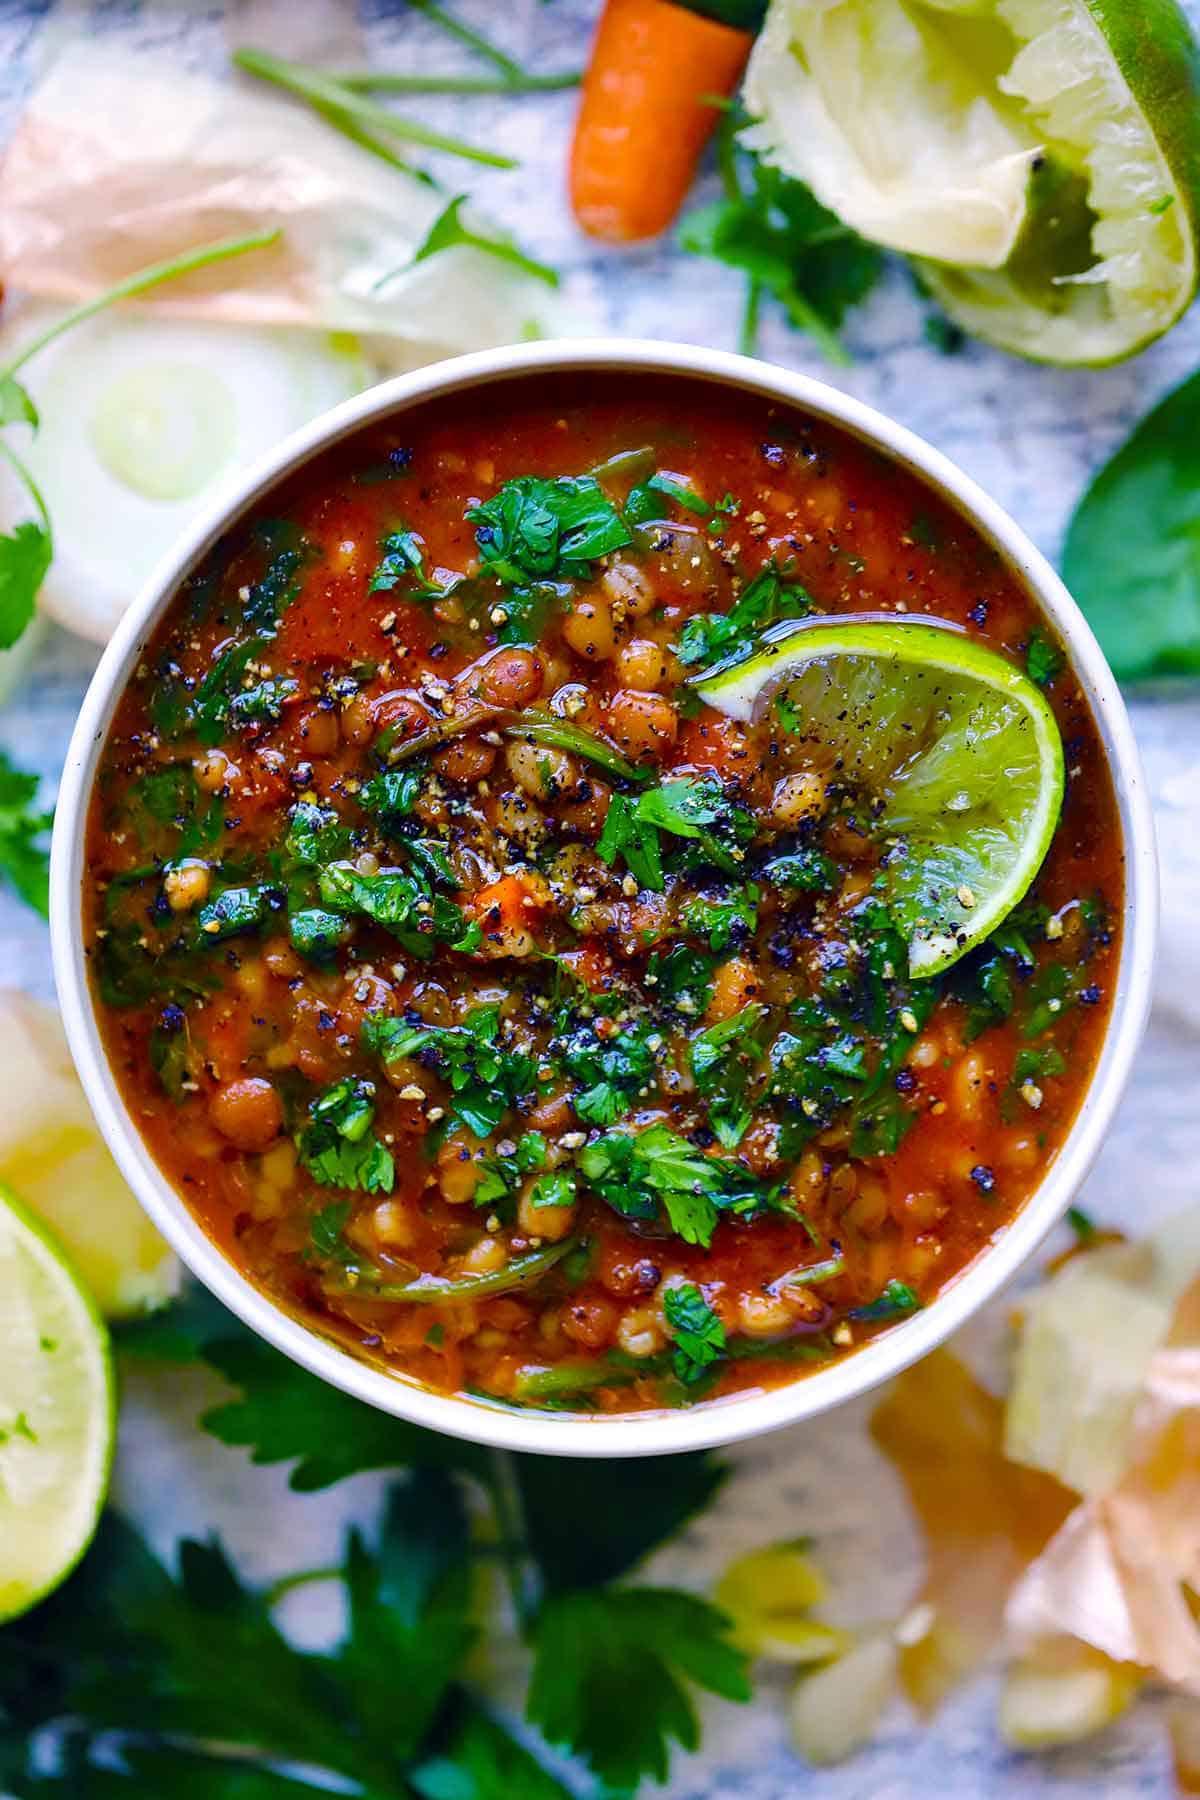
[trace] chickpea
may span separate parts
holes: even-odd
[[[364,694],[358,693],[351,697],[343,707],[340,724],[341,731],[349,744],[360,747],[370,742],[374,734],[373,706]]]
[[[449,1026],[454,1020],[454,1011],[447,989],[440,983],[432,981],[421,981],[413,991],[409,1003],[425,1023],[440,1026]]]
[[[737,1302],[738,1328],[747,1336],[764,1337],[778,1335],[789,1330],[795,1324],[797,1311],[790,1297],[782,1293],[771,1294],[761,1293],[742,1293]]]
[[[197,784],[203,792],[218,793],[226,789],[240,778],[240,769],[222,750],[213,750],[193,760],[193,769]]]
[[[619,1320],[616,1331],[617,1344],[626,1354],[640,1358],[652,1356],[664,1348],[667,1341],[666,1328],[657,1307],[653,1305],[642,1305],[626,1311]]]
[[[211,885],[211,872],[207,863],[199,859],[187,858],[168,871],[164,878],[164,890],[169,907],[173,913],[184,913],[204,903],[208,897]]]
[[[823,1159],[818,1152],[810,1147],[806,1149],[794,1169],[789,1181],[789,1189],[792,1197],[802,1211],[817,1204],[824,1194],[827,1182]]]
[[[662,696],[625,689],[618,692],[613,698],[610,710],[610,730],[617,744],[635,760],[656,760],[674,744],[678,729],[678,717],[674,706]]]
[[[787,775],[776,783],[772,798],[771,809],[774,820],[784,829],[794,829],[806,821],[814,819],[823,811],[827,803],[827,791],[825,779],[813,769]]]
[[[487,744],[478,736],[469,735],[454,740],[432,758],[433,766],[442,776],[453,782],[469,785],[484,779],[491,771],[498,755],[495,747]]]
[[[892,1213],[897,1224],[919,1232],[925,1231],[939,1223],[949,1210],[947,1202],[939,1192],[931,1189],[920,1189],[909,1191],[897,1197],[892,1203]]]
[[[371,1215],[371,1226],[377,1240],[388,1247],[403,1248],[411,1246],[415,1237],[413,1222],[407,1210],[395,1201],[383,1201],[375,1207]]]
[[[297,1162],[295,1147],[289,1140],[283,1139],[263,1155],[261,1169],[264,1180],[277,1189],[285,1189],[295,1182]]]
[[[247,1152],[265,1151],[278,1136],[283,1124],[283,1108],[278,1094],[271,1082],[259,1077],[244,1077],[222,1084],[215,1092],[209,1104],[209,1116],[217,1131],[238,1149]]]
[[[937,1065],[942,1055],[942,1046],[934,1033],[926,1032],[917,1038],[910,1051],[907,1059],[910,1066],[919,1069],[930,1069]]]
[[[760,989],[756,968],[748,959],[734,956],[725,961],[714,971],[712,996],[705,1015],[707,1022],[714,1023],[728,1020],[758,997]]]
[[[371,710],[372,736],[375,731],[388,730],[396,744],[402,744],[422,735],[430,723],[429,714],[415,699],[401,693],[389,693],[379,697]]]
[[[305,713],[299,721],[299,736],[307,753],[319,757],[327,757],[334,754],[340,742],[341,733],[338,715],[332,709],[317,707]]]
[[[579,783],[572,798],[561,805],[560,814],[565,825],[587,836],[598,837],[603,828],[612,798],[612,790],[607,784],[589,775],[586,779]]]
[[[462,1257],[460,1266],[463,1273],[474,1275],[492,1274],[503,1268],[508,1260],[508,1251],[498,1238],[484,1235]]]
[[[608,660],[613,654],[615,643],[612,610],[604,599],[586,599],[578,602],[562,622],[562,634],[565,641],[576,654],[597,661]]]
[[[543,1097],[528,1115],[529,1128],[553,1135],[571,1130],[573,1125],[573,1112],[569,1101],[567,1088],[559,1092]]]
[[[450,1132],[437,1152],[436,1165],[442,1198],[448,1204],[455,1205],[466,1204],[472,1200],[480,1178],[480,1150],[472,1147],[474,1141],[461,1132]]]
[[[534,1203],[534,1194],[538,1181],[534,1178],[524,1184],[518,1201],[517,1222],[520,1231],[530,1238],[537,1237],[549,1242],[557,1242],[569,1235],[573,1227],[577,1210],[574,1205],[538,1205]]]
[[[964,1121],[975,1122],[981,1117],[987,1082],[987,1070],[984,1055],[978,1050],[969,1050],[960,1057],[952,1073],[949,1098],[956,1113]]]
[[[267,986],[267,972],[260,957],[240,960],[233,976],[233,982],[240,992],[255,1006],[261,1006],[266,996]]]
[[[505,758],[509,773],[522,791],[537,800],[553,798],[575,785],[578,780],[578,768],[573,759],[562,751],[518,739],[507,746]]]
[[[843,1218],[865,1236],[870,1237],[881,1231],[886,1223],[889,1215],[888,1193],[885,1185],[880,1181],[869,1176],[862,1179],[857,1195],[847,1208]]]
[[[488,703],[505,708],[518,709],[529,704],[542,694],[544,678],[542,664],[536,653],[530,650],[516,647],[501,650],[477,671],[480,695]]]
[[[652,691],[668,685],[671,673],[669,656],[662,646],[653,640],[645,638],[635,638],[621,647],[616,660],[619,677],[623,686],[639,691]]]
[[[263,953],[263,961],[270,974],[283,980],[292,980],[303,973],[303,966],[299,958],[288,942],[282,938],[272,938],[265,943]]]
[[[609,600],[615,605],[619,605],[626,616],[640,618],[652,611],[657,602],[657,594],[653,584],[643,569],[633,562],[621,561],[612,564],[603,574],[600,585]]]
[[[589,1350],[603,1349],[611,1343],[617,1328],[617,1313],[614,1304],[603,1294],[585,1295],[574,1297],[564,1305],[560,1314],[561,1326],[566,1335]]]

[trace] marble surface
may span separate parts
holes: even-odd
[[[899,266],[848,324],[852,366],[833,369],[767,310],[760,347],[766,358],[822,376],[900,419],[958,461],[1005,505],[1052,557],[1086,478],[1155,399],[1200,362],[1200,313],[1130,364],[1100,373],[1041,370],[974,346],[946,359],[927,344],[909,279]],[[842,1769],[812,1773],[788,1752],[780,1686],[764,1677],[753,1708],[707,1707],[704,1753],[677,1759],[669,1793],[676,1800],[784,1800],[814,1792],[833,1800],[922,1800],[931,1793],[960,1800],[1158,1796],[1173,1792],[1159,1702],[1147,1700],[1094,1744],[1035,1760],[1006,1753],[994,1729],[995,1678],[974,1681],[928,1726],[897,1705],[874,1746]],[[1096,1217],[1136,1231],[1193,1199],[1200,1151],[1200,980],[1183,924],[1200,909],[1200,694],[1133,701],[1132,711],[1157,810],[1171,929],[1168,970],[1133,1081],[1082,1201]],[[702,1587],[737,1548],[783,1536],[813,1535],[847,1618],[895,1617],[920,1583],[920,1551],[897,1482],[864,1435],[865,1404],[731,1452],[734,1476],[714,1511],[654,1561],[653,1576]],[[195,1414],[217,1384],[174,1373],[132,1383],[126,1396],[116,1494],[166,1553],[178,1532],[219,1529],[255,1578],[326,1561],[348,1519],[371,1511],[379,1480],[360,1476],[321,1498],[291,1495],[284,1470],[257,1470],[194,1430]],[[572,96],[472,103],[471,135],[521,155],[517,173],[481,175],[473,189],[526,246],[564,269],[566,298],[582,326],[733,347],[740,283],[729,272],[685,258],[669,243],[611,256],[572,232],[561,175]],[[217,69],[238,33],[218,0],[0,0],[0,133],[53,47],[69,34],[117,35]],[[0,744],[53,783],[95,652],[52,629],[19,695],[0,712]],[[455,0],[455,8],[541,69],[578,63],[596,0]],[[383,0],[364,0],[358,19],[374,60],[459,68],[458,54],[422,20]],[[0,894],[0,982],[52,994],[47,936],[34,916]],[[423,109],[429,122],[463,130],[461,101],[431,101]],[[516,1649],[498,1645],[497,1674],[506,1687],[520,1676]],[[329,7],[334,0],[291,0],[292,9]],[[296,1629],[319,1632],[322,1621],[305,1617]]]

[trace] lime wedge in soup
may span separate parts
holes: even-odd
[[[107,1489],[114,1437],[115,1395],[108,1336],[93,1300],[50,1233],[5,1189],[0,1189],[0,1623],[28,1609],[64,1579],[82,1556],[94,1533]]]
[[[746,102],[758,122],[747,139],[765,158],[810,184],[818,197],[865,236],[914,256],[935,299],[969,332],[1008,350],[1055,364],[1105,363],[1127,356],[1171,327],[1193,299],[1197,284],[1196,220],[1200,207],[1200,49],[1176,0],[774,0],[747,74]]]
[[[1027,892],[1047,852],[1059,817],[1064,785],[1063,750],[1054,715],[1037,685],[1007,660],[949,627],[891,619],[787,624],[765,634],[749,657],[718,669],[693,685],[702,700],[725,715],[745,721],[762,718],[786,694],[788,726],[817,762],[866,796],[883,853],[881,873],[895,918],[908,940],[910,973],[919,977],[938,974],[990,934]]]

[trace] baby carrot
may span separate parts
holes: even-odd
[[[578,223],[589,235],[615,242],[640,240],[660,233],[674,218],[691,183],[699,157],[720,116],[713,99],[732,93],[747,59],[753,35],[668,0],[606,0],[584,80],[570,164],[570,198]]]

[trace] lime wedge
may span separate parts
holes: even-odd
[[[71,1573],[93,1536],[107,1489],[115,1431],[115,1394],[108,1335],[92,1300],[55,1241],[7,1189],[0,1189],[0,1623],[27,1610]]]
[[[761,119],[748,140],[868,237],[918,257],[922,276],[940,304],[965,330],[1011,351],[1054,364],[1103,364],[1131,354],[1170,328],[1189,305],[1197,289],[1196,219],[1200,211],[1200,50],[1177,0],[775,0],[747,74],[746,104]]]
[[[718,669],[693,684],[700,698],[719,712],[747,722],[760,718],[786,693],[788,727],[841,782],[868,795],[883,854],[881,872],[894,917],[908,939],[910,973],[917,978],[938,974],[990,934],[1027,892],[1048,850],[1059,817],[1064,785],[1063,747],[1052,711],[1036,684],[1003,657],[980,646],[952,627],[885,616],[864,620],[786,624],[763,635],[749,657]]]

